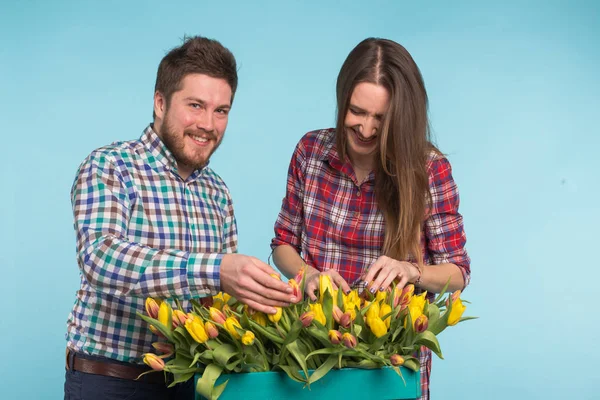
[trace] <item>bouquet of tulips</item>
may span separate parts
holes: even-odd
[[[431,304],[426,298],[426,292],[415,296],[413,284],[402,287],[393,286],[390,291],[378,292],[375,296],[366,290],[360,294],[356,289],[347,294],[334,289],[328,276],[320,275],[319,299],[313,303],[307,298],[286,308],[278,308],[276,314],[268,315],[255,311],[224,293],[192,302],[193,310],[182,310],[177,300],[173,306],[166,301],[150,298],[146,300],[146,315],[139,315],[149,324],[149,328],[162,339],[153,344],[157,353],[144,354],[144,361],[155,371],[165,371],[175,374],[171,385],[186,381],[196,374],[201,374],[196,387],[198,393],[207,399],[218,399],[228,382],[215,386],[216,379],[222,374],[283,371],[292,379],[308,386],[321,378],[333,368],[378,368],[390,366],[401,376],[400,365],[416,371],[420,368],[417,352],[424,345],[443,359],[436,335],[446,328],[473,317],[462,317],[465,307],[458,291],[444,298],[443,291]],[[298,276],[288,282],[297,298],[302,298],[305,280],[302,270]]]

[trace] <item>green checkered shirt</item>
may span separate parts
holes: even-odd
[[[81,285],[67,323],[67,346],[73,350],[118,360],[139,363],[143,354],[152,350],[151,344],[158,339],[135,313],[144,311],[145,297],[179,298],[186,308],[189,299],[214,294],[220,290],[219,268],[223,254],[237,252],[237,228],[230,194],[223,180],[208,167],[197,170],[185,180],[178,175],[175,159],[149,125],[139,140],[116,143],[96,150],[79,167],[71,193],[77,242],[77,259],[80,271]]]

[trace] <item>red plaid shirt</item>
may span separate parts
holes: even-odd
[[[374,173],[370,174],[364,182],[358,182],[351,164],[340,159],[335,147],[335,130],[329,129],[310,132],[304,136],[298,144],[292,157],[287,177],[287,193],[275,225],[275,237],[270,244],[272,248],[285,244],[293,246],[308,264],[322,271],[334,268],[352,286],[362,286],[359,277],[382,253],[384,237],[384,218],[376,203],[374,188]],[[458,189],[452,177],[450,162],[444,157],[433,152],[428,160],[429,184],[432,200],[429,216],[423,224],[421,244],[425,264],[453,263],[461,269],[466,287],[470,279],[470,260],[465,248],[466,238],[463,227],[462,216],[458,213],[459,199]],[[431,368],[431,352],[426,349],[420,353],[421,369],[422,399],[429,399],[429,379]]]

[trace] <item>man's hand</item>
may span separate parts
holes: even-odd
[[[344,293],[347,293],[351,290],[348,284],[340,274],[336,271],[331,269],[323,272],[319,272],[319,271],[309,266],[309,270],[305,272],[306,276],[305,285],[305,291],[309,297],[313,301],[318,300],[314,292],[319,290],[319,275],[329,275],[334,290],[341,288]]]
[[[235,298],[239,301],[246,304],[256,310],[269,314],[273,314],[277,311],[272,307],[284,307],[299,300],[291,295],[292,289],[289,285],[269,275],[277,273],[271,267],[256,258],[239,254],[227,254],[223,257],[220,269],[221,289]]]
[[[368,284],[367,288],[374,294],[378,289],[382,291],[388,288],[395,279],[398,278],[398,286],[403,287],[408,283],[416,280],[420,274],[419,270],[415,265],[408,262],[396,260],[386,256],[381,256],[371,265],[363,279]]]

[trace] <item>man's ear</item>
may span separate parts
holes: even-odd
[[[164,115],[166,111],[166,99],[163,95],[163,94],[158,91],[156,91],[154,95],[154,113],[156,117],[157,118],[161,120],[164,119]]]

